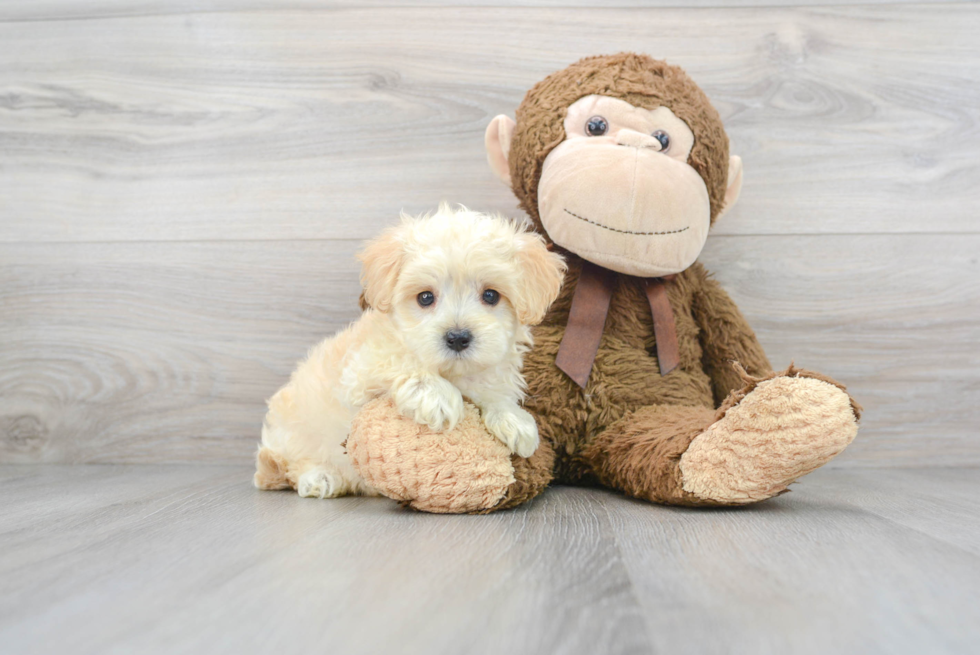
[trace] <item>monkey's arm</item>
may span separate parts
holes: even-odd
[[[770,372],[772,368],[756,336],[736,305],[720,285],[702,267],[698,272],[699,282],[694,301],[694,317],[700,329],[699,337],[703,352],[703,366],[711,379],[714,398],[716,406],[720,405],[730,392],[743,386],[743,381],[733,366],[733,362],[738,362],[750,375],[761,376]]]

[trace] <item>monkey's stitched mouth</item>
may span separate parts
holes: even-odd
[[[645,232],[631,231],[614,228],[589,219],[574,213],[565,208],[562,209],[570,215],[580,220],[607,230],[623,234],[638,235],[665,235],[679,233],[686,231],[690,227],[688,226],[680,229],[667,231],[655,232]]]

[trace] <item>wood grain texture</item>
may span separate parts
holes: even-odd
[[[615,0],[599,3],[594,0],[412,0],[406,3],[395,0],[136,0],[97,0],[81,3],[70,0],[7,0],[0,4],[0,21],[30,21],[105,18],[186,14],[270,11],[315,11],[374,8],[457,8],[461,7],[532,8],[580,8],[597,9],[620,8],[718,8],[751,7],[817,6],[841,4],[838,0]],[[861,0],[860,5],[917,4],[949,4],[970,2],[974,0]]]
[[[32,245],[5,246],[0,259],[3,319],[0,329],[0,400],[4,459],[54,461],[243,461],[255,450],[266,398],[285,382],[295,364],[315,342],[356,318],[359,289],[353,255],[357,242],[313,242]]]
[[[864,475],[861,470],[838,471],[832,476],[815,476],[802,481],[795,489],[804,487],[815,490],[832,502],[860,508],[883,518],[980,556],[980,537],[977,533],[977,527],[980,523],[980,506],[977,502],[980,471],[972,468],[958,469],[907,469],[892,471],[880,468],[872,475]]]
[[[974,3],[942,6],[717,9],[710,12],[680,9],[405,8],[241,12],[0,23],[0,242],[365,238],[399,209],[430,210],[441,198],[514,214],[515,202],[489,172],[482,149],[482,132],[493,114],[513,112],[529,85],[584,55],[624,50],[646,51],[686,67],[718,106],[747,169],[741,204],[718,226],[720,233],[757,234],[912,232],[978,232],[975,210],[980,186],[980,85],[980,9]],[[67,7],[67,3],[8,6]]]
[[[274,652],[329,646],[333,652],[354,653],[649,652],[649,643],[604,515],[587,494],[544,500],[533,513],[510,513],[488,520],[477,517],[444,517],[401,511],[389,500],[345,498],[331,503],[302,503],[296,494],[259,492],[249,486],[249,470],[196,467],[40,467],[36,480],[12,480],[17,496],[6,495],[0,531],[4,585],[0,600],[0,638],[7,647],[31,645],[34,653],[51,652],[70,642],[75,653],[102,653],[135,648],[141,652]],[[51,493],[56,484],[70,484],[73,494]]]
[[[973,469],[818,471],[786,495],[746,509],[702,510],[657,507],[592,489],[557,488],[518,509],[487,516],[438,516],[410,512],[383,498],[302,499],[292,493],[254,491],[246,467],[169,466],[0,466],[0,641],[7,653],[254,653],[315,651],[412,654],[697,652],[702,653],[969,653],[980,636],[974,613],[980,599],[977,506],[957,499],[980,494],[980,476]],[[943,534],[955,526],[973,548]],[[901,514],[902,522],[883,517],[883,510]]]
[[[859,439],[833,466],[980,465],[980,305],[977,208],[980,197],[980,5],[970,4],[711,9],[525,7],[499,2],[477,7],[372,6],[339,2],[245,0],[195,1],[0,2],[0,462],[246,462],[251,455],[267,398],[309,346],[356,316],[355,248],[404,209],[431,210],[442,198],[516,215],[514,198],[491,177],[482,149],[482,132],[492,115],[514,111],[530,84],[583,55],[622,50],[647,51],[685,66],[713,98],[748,169],[740,204],[720,222],[703,256],[749,317],[776,365],[795,362],[840,377],[868,409]]]
[[[356,317],[359,288],[353,258],[357,241],[273,241],[259,242],[67,244],[0,244],[0,462],[247,462],[253,454],[266,398],[285,382],[292,367],[311,345]],[[980,382],[980,325],[975,314],[980,303],[980,235],[864,235],[860,236],[720,236],[710,239],[703,258],[746,313],[776,366],[796,363],[843,379],[866,409],[860,437],[833,466],[980,465]]]
[[[691,647],[692,634],[701,653],[895,653],[904,652],[969,653],[975,646],[977,589],[961,585],[956,575],[980,576],[976,553],[887,519],[849,493],[848,480],[837,471],[822,471],[793,487],[794,492],[772,503],[713,513],[708,521],[702,513],[661,509],[651,512],[641,503],[610,494],[604,499],[628,574],[635,585],[657,652],[683,652]],[[916,498],[921,488],[942,496],[945,470],[939,469],[915,477],[901,473],[903,491],[892,500],[918,521],[933,509]],[[978,539],[976,509],[952,510],[953,520],[971,522],[973,540]],[[953,474],[977,495],[980,477],[973,468]],[[878,470],[858,476],[866,487],[877,488]]]

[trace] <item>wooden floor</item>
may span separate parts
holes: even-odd
[[[980,639],[980,473],[977,469],[825,470],[808,477],[789,494],[751,508],[707,511],[658,507],[597,490],[557,487],[524,508],[488,516],[434,516],[405,511],[388,499],[309,500],[290,493],[254,491],[244,466],[0,466],[0,649],[4,653],[508,653],[975,653]]]

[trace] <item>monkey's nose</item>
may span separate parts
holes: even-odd
[[[657,150],[661,150],[661,144],[659,140],[650,135],[624,128],[619,130],[616,135],[616,141],[617,145],[621,145],[640,148],[651,148]]]
[[[451,330],[446,332],[445,336],[445,340],[449,348],[454,351],[460,352],[468,348],[472,340],[472,333],[468,330]]]

